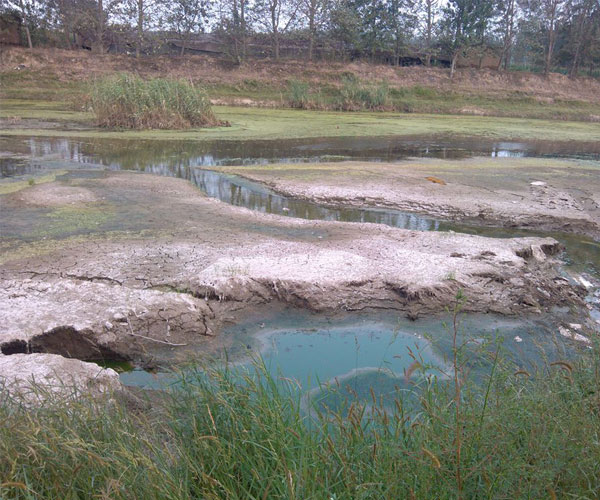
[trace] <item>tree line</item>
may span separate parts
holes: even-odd
[[[389,63],[399,65],[407,54],[417,55],[414,61],[427,65],[443,60],[453,71],[460,56],[481,60],[485,54],[494,54],[497,69],[521,68],[548,72],[559,69],[573,77],[583,72],[596,74],[600,65],[600,0],[4,0],[1,15],[18,18],[26,45],[51,45],[69,48],[76,46],[81,38],[90,41],[98,52],[106,51],[111,36],[120,32],[130,36],[136,57],[156,50],[157,42],[168,33],[179,37],[183,54],[187,42],[199,33],[215,33],[224,44],[230,57],[239,63],[249,56],[249,46],[258,36],[267,42],[271,58],[280,59],[282,43],[298,43],[307,60],[323,57],[324,52],[336,58],[367,58],[378,61],[383,53]]]

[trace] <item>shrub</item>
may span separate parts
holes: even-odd
[[[340,91],[340,101],[338,107],[343,110],[360,110],[364,109],[375,110],[385,108],[388,103],[389,89],[386,83],[379,84],[378,86],[366,86],[361,84],[357,78],[348,78],[344,77],[342,81],[342,87]]]
[[[91,105],[99,126],[113,128],[142,129],[179,129],[222,125],[212,111],[209,99],[204,91],[184,81],[160,78],[148,80],[144,80],[134,75],[123,73],[100,81],[94,86],[91,98]]]

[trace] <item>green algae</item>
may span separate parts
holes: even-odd
[[[63,175],[68,171],[64,170],[58,170],[41,176],[33,176],[29,178],[16,180],[10,179],[2,179],[0,182],[0,195],[4,195],[17,192],[35,185],[49,183],[55,181],[57,176]]]
[[[365,112],[334,112],[249,108],[215,106],[214,110],[219,119],[228,121],[232,126],[201,129],[128,131],[91,129],[79,130],[63,130],[36,128],[26,128],[25,120],[22,128],[13,128],[1,131],[4,136],[33,136],[87,138],[189,140],[201,141],[212,140],[256,140],[325,137],[403,136],[444,134],[458,136],[473,136],[492,139],[600,141],[600,124],[593,123],[498,117],[454,115],[435,115]],[[62,111],[46,108],[40,111],[44,119],[53,120],[65,119]],[[69,111],[69,119],[78,122],[85,121],[89,113]],[[35,117],[35,111],[30,108],[17,109],[10,108],[25,118]]]

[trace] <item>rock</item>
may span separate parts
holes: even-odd
[[[560,326],[559,329],[559,333],[563,336],[570,339],[575,341],[584,343],[589,345],[591,343],[590,339],[580,334],[576,333],[572,331],[567,328]]]
[[[118,374],[114,370],[101,367],[95,364],[51,354],[16,354],[8,356],[0,355],[0,392],[3,398],[7,395],[20,401],[29,406],[42,406],[49,398],[53,402],[64,402],[78,398],[90,396],[96,398],[109,395],[115,391],[122,389]]]
[[[543,262],[546,260],[546,255],[542,249],[540,245],[532,245],[531,248],[532,252],[532,256],[536,261]]]

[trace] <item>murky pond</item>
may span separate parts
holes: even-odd
[[[253,363],[260,358],[266,369],[274,379],[291,382],[303,396],[309,396],[330,407],[340,404],[349,395],[365,401],[372,398],[371,388],[378,399],[391,402],[399,390],[411,394],[425,378],[434,377],[442,381],[452,376],[452,318],[448,315],[436,318],[424,318],[413,322],[389,313],[348,315],[341,318],[327,318],[298,311],[288,310],[278,314],[261,318],[261,322],[251,320],[228,329],[224,334],[233,336],[235,340],[230,353],[223,353],[222,359],[237,359],[241,356],[251,360],[244,363],[235,361],[231,368],[243,373],[253,371]],[[536,364],[542,362],[544,358],[554,359],[572,355],[583,347],[576,346],[555,335],[552,325],[545,319],[533,317],[515,319],[492,315],[460,315],[458,331],[458,343],[468,342],[464,350],[468,359],[467,366],[471,377],[477,380],[489,369],[489,363],[482,354],[501,351],[503,359],[514,361],[516,366],[534,372]],[[175,383],[177,376],[165,373],[150,373],[143,371],[129,371],[120,375],[125,384],[149,388],[163,388]]]
[[[267,163],[357,159],[375,161],[395,161],[410,157],[464,158],[472,156],[558,156],[600,159],[600,144],[508,143],[439,137],[432,139],[401,139],[387,138],[274,141],[192,143],[186,142],[71,141],[67,139],[0,139],[0,150],[22,156],[0,156],[0,173],[1,177],[24,178],[52,169],[73,170],[127,169],[190,180],[208,195],[228,203],[258,211],[308,219],[375,223],[422,231],[456,231],[495,237],[508,237],[540,234],[535,232],[471,226],[451,223],[418,214],[384,209],[359,209],[327,206],[282,196],[255,182],[209,170],[210,166]],[[289,311],[281,315],[238,325],[224,333],[237,339],[233,350],[250,357],[262,354],[268,370],[274,375],[296,380],[305,393],[317,394],[320,384],[343,382],[361,397],[368,397],[369,388],[373,387],[384,397],[401,387],[411,390],[404,374],[417,359],[424,369],[416,374],[444,377],[448,370],[449,341],[448,318],[423,319],[413,322],[382,314],[343,318],[335,320]],[[507,319],[488,315],[466,317],[462,325],[477,346],[502,337],[504,346],[513,358],[525,364],[541,360],[543,354],[561,355],[575,347],[564,343],[548,318],[529,318]],[[566,264],[596,276],[600,275],[600,248],[597,242],[574,235],[552,234],[566,245]],[[155,388],[170,382],[170,375],[132,371],[122,373],[123,383]],[[475,373],[479,367],[474,360]]]
[[[101,164],[108,168],[141,170],[150,172],[169,171],[174,175],[181,176],[182,170],[187,168],[235,165],[356,160],[369,161],[397,161],[413,157],[456,159],[478,156],[505,157],[543,156],[554,157],[600,159],[600,145],[596,142],[582,142],[536,141],[518,142],[497,141],[479,138],[460,138],[444,136],[341,138],[323,138],[288,140],[218,141],[195,142],[191,141],[107,140],[75,140],[63,138],[37,138],[19,139],[0,136],[0,152],[8,151],[44,160],[25,162],[0,156],[0,177],[28,174],[51,167],[53,160],[72,161],[81,164],[96,165]]]

